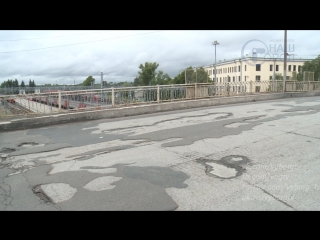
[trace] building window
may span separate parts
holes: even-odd
[[[232,81],[231,80],[230,76],[228,76],[228,82]]]
[[[242,81],[240,79],[240,76],[238,76],[238,81]]]
[[[291,71],[291,65],[288,65],[288,71]]]
[[[256,71],[261,71],[261,64],[256,64]]]
[[[245,72],[246,70],[246,64],[245,66]]]
[[[298,68],[298,72],[301,72],[301,66],[299,64]]]
[[[279,65],[276,65],[276,71],[279,71]]]
[[[272,80],[274,78],[271,76],[270,75],[269,80]]]
[[[270,71],[273,71],[273,65],[270,65]]]
[[[240,72],[240,66],[238,66],[238,72]]]
[[[235,82],[235,77],[233,75],[233,82]]]
[[[296,71],[296,65],[293,65],[293,71]]]
[[[260,81],[261,80],[259,75],[256,75],[256,81]]]

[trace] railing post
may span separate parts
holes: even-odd
[[[61,110],[61,90],[58,90],[58,99],[59,113]]]
[[[157,103],[160,103],[160,87],[158,83],[157,88]]]
[[[115,105],[115,100],[114,91],[114,87],[110,88],[112,89],[112,107],[116,106]]]
[[[310,81],[308,81],[308,93],[310,90]]]
[[[252,79],[250,82],[250,93],[252,93]]]
[[[197,83],[195,83],[195,100],[197,97]]]

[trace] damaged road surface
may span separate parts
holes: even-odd
[[[0,211],[85,211],[89,210],[108,211],[171,211],[222,210],[320,210],[320,97],[306,97],[219,106],[167,112],[114,119],[98,120],[59,125],[35,129],[0,133]]]

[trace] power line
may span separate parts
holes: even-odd
[[[4,40],[0,40],[0,42],[11,41],[16,41],[29,40],[38,39],[53,38],[62,37],[73,36],[80,35],[89,34],[87,33],[81,33],[83,34],[78,34],[66,35],[58,36],[44,37],[30,38],[22,39],[18,39]],[[92,32],[94,32],[93,30]]]
[[[21,52],[28,51],[41,50],[45,49],[61,47],[68,46],[84,44],[89,43],[103,41],[116,39],[129,37],[141,35],[153,33],[156,33],[154,32],[147,32],[149,33],[144,33],[132,35],[125,36],[119,37],[110,38],[106,39],[97,40],[85,42],[71,44],[67,44],[63,45],[55,46],[40,48],[33,49],[21,50],[16,51],[0,52],[1,53],[10,53]],[[158,30],[157,32],[159,32]]]

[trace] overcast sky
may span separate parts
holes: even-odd
[[[100,73],[103,72],[103,80],[109,82],[132,81],[138,76],[139,65],[148,62],[155,62],[160,63],[157,71],[161,70],[173,78],[181,71],[189,66],[198,67],[214,64],[215,60],[215,47],[211,44],[216,40],[220,43],[216,47],[216,61],[227,59],[240,58],[246,54],[251,54],[254,48],[265,48],[264,54],[258,56],[264,56],[266,52],[283,53],[284,30],[271,31],[267,30],[239,30],[235,31],[231,30],[141,30],[116,31],[112,30],[67,31],[45,30],[30,31],[23,30],[0,30],[0,83],[10,79],[18,79],[20,85],[22,79],[28,85],[29,79],[34,80],[37,85],[49,83],[54,84],[76,84],[81,83],[90,75],[96,79],[96,83],[100,83],[101,79]],[[316,58],[320,53],[320,30],[305,30],[301,31],[287,30],[288,53],[297,58]]]

